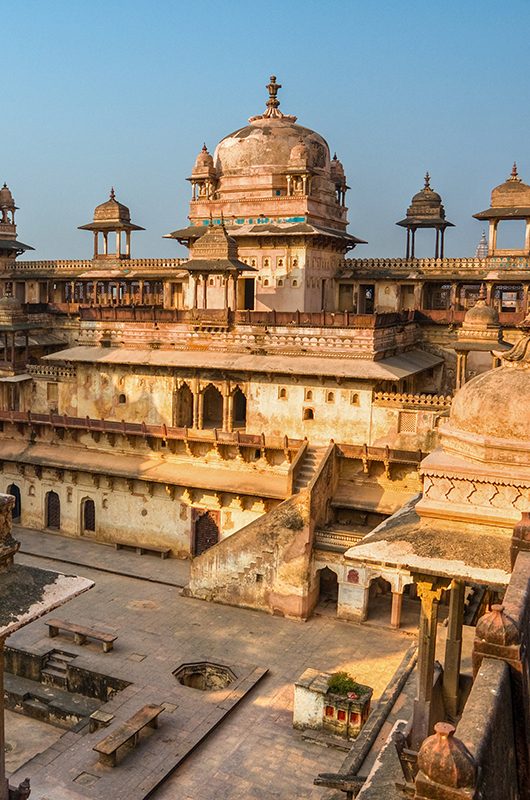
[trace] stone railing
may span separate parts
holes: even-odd
[[[76,260],[47,260],[35,261],[15,260],[6,262],[4,268],[9,271],[24,272],[62,272],[114,268],[118,267],[129,270],[154,269],[173,269],[181,266],[188,260],[183,258],[148,258],[122,259],[104,258],[106,259]]]
[[[76,366],[68,366],[37,364],[27,364],[27,372],[34,377],[41,378],[57,379],[58,378],[72,378],[76,376]]]
[[[379,405],[397,407],[403,407],[421,409],[445,410],[450,408],[452,399],[451,395],[421,394],[398,393],[381,392],[374,392],[372,398],[374,405]]]
[[[365,533],[336,529],[331,529],[324,528],[322,529],[317,529],[315,533],[315,546],[320,549],[343,553],[356,544],[362,539]]]
[[[466,258],[445,258],[441,259],[429,258],[408,259],[404,258],[344,259],[343,267],[363,272],[391,270],[424,273],[481,273],[493,271],[530,271],[530,258],[526,256],[506,256],[483,259],[474,257]]]

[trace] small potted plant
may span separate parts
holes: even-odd
[[[344,671],[339,671],[332,674],[328,678],[324,709],[323,728],[344,738],[353,739],[358,735],[368,716],[373,689],[369,686],[358,683],[353,676]]]

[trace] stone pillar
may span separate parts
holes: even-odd
[[[120,258],[121,254],[121,233],[120,231],[116,231],[116,257]]]
[[[197,395],[198,400],[197,423],[196,427],[199,429],[203,429],[204,423],[204,394],[201,390]]]
[[[467,361],[468,355],[468,351],[463,351],[461,352],[457,352],[456,377],[456,389],[461,388],[466,382]]]
[[[224,308],[227,309],[229,308],[229,282],[228,273],[224,273]]]
[[[131,232],[129,229],[126,233],[126,255],[129,259],[130,258],[131,248]]]
[[[397,629],[400,627],[403,595],[403,591],[394,592],[393,590],[392,595],[391,616],[391,620],[390,622],[391,626]]]
[[[497,239],[497,230],[498,220],[490,219],[489,226],[488,256],[493,256],[496,249]]]
[[[431,706],[433,685],[438,613],[438,605],[443,587],[436,584],[436,579],[431,578],[424,580],[416,580],[418,596],[421,600],[421,606],[419,630],[419,643],[417,669],[417,690],[413,710],[413,720],[411,734],[411,748],[417,751],[424,739],[429,735],[431,728]]]
[[[104,232],[103,235],[103,253],[105,256],[108,255],[108,232]]]
[[[526,219],[525,222],[526,222],[525,231],[525,243],[524,247],[525,251],[525,254],[530,254],[530,219]]]
[[[192,427],[196,429],[199,427],[199,399],[200,393],[198,389],[199,388],[195,388],[193,396],[193,412]]]
[[[142,305],[144,301],[144,281],[140,279],[139,284],[139,304]]]
[[[97,231],[94,231],[94,258],[98,258],[98,235],[99,235]]]
[[[454,580],[451,586],[449,612],[444,664],[443,690],[446,712],[451,719],[455,720],[458,714],[459,702],[459,690],[464,608],[465,590],[465,583],[459,580]]]
[[[228,393],[225,399],[227,404],[226,423],[226,429],[229,433],[233,431],[233,413],[234,397],[232,393]]]
[[[202,301],[202,307],[203,309],[207,309],[207,294],[208,280],[207,275],[202,275],[202,296],[203,294]]]

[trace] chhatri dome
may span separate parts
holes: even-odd
[[[486,328],[499,328],[500,324],[498,311],[493,307],[487,304],[486,295],[486,290],[484,284],[482,284],[475,305],[466,311],[464,318],[462,327],[466,329],[471,329],[482,330]]]
[[[290,162],[292,150],[301,144],[305,145],[308,152],[308,165],[316,170],[328,175],[330,170],[330,153],[327,141],[317,133],[306,127],[296,124],[296,116],[284,114],[279,108],[280,104],[277,95],[281,85],[276,82],[276,76],[271,76],[268,86],[269,97],[263,114],[251,117],[248,125],[238,129],[221,140],[214,153],[214,163],[219,176],[227,175],[246,174],[253,169],[260,170],[268,166],[274,171],[284,171]]]

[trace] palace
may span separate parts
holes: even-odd
[[[507,532],[530,505],[527,471],[500,484],[496,464],[510,460],[502,447],[498,459],[473,454],[464,434],[467,399],[452,406],[453,393],[499,366],[513,344],[524,340],[530,282],[530,187],[521,181],[515,165],[508,179],[492,191],[490,208],[474,215],[490,225],[474,257],[445,258],[443,239],[452,225],[428,175],[398,225],[406,229],[406,257],[390,259],[351,258],[364,240],[348,232],[346,172],[324,138],[281,111],[276,77],[270,77],[266,110],[220,141],[212,155],[204,145],[192,167],[189,224],[165,235],[188,246],[190,258],[134,259],[132,234],[142,230],[113,190],[82,229],[93,232],[93,256],[82,261],[27,261],[28,246],[17,240],[14,199],[6,184],[0,191],[0,459],[3,491],[15,496],[14,520],[23,526],[193,559],[189,594],[305,619],[324,596],[335,600],[340,617],[365,620],[374,596],[388,596],[390,623],[399,628],[403,597],[410,594],[418,564],[380,555],[381,532],[401,509],[443,532],[440,504],[455,487],[453,512],[464,529],[498,519]],[[501,588],[510,575],[504,551],[486,567],[478,562],[462,572],[462,579]],[[515,219],[527,222],[523,247],[510,251],[497,248],[498,223]],[[415,258],[417,230],[433,230],[433,258]],[[467,458],[482,463],[489,494],[476,486]]]

